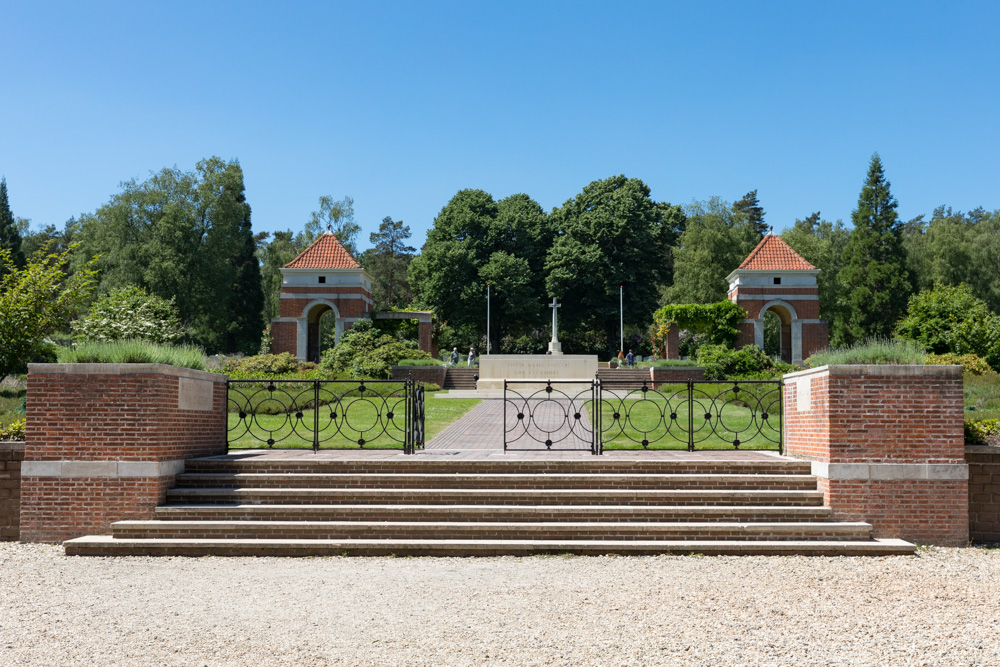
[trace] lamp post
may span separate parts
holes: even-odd
[[[624,348],[624,344],[623,342],[624,338],[623,333],[623,285],[620,285],[620,349],[623,353]]]
[[[486,345],[486,354],[489,355],[491,346],[490,333],[490,285],[488,282],[487,287],[487,329],[486,336],[487,340]]]

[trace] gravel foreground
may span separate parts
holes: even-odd
[[[344,558],[67,558],[59,546],[0,543],[0,665],[325,665],[329,664],[426,665],[1000,665],[1000,550],[928,548],[915,557],[856,558],[724,557]]]

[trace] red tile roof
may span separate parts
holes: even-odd
[[[805,270],[815,270],[816,268],[799,255],[785,242],[779,236],[768,233],[742,263],[737,270],[774,271]]]
[[[308,247],[294,259],[283,267],[285,268],[296,269],[355,269],[360,268],[359,264],[350,254],[331,232],[327,231],[322,234]]]

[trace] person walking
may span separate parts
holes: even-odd
[[[620,369],[624,367],[624,355],[623,351],[620,350],[617,357],[617,364],[619,369]]]
[[[459,360],[459,354],[456,347],[454,347],[450,355],[449,361],[449,365],[453,367],[457,367],[457,364]]]
[[[634,355],[632,350],[630,348],[629,352],[626,357],[626,362],[628,367],[630,368],[634,367]]]
[[[468,367],[472,368],[475,358],[474,347],[470,346],[468,355],[468,359],[467,363]]]

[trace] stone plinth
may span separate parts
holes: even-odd
[[[787,455],[811,460],[813,472],[836,519],[870,522],[875,537],[899,538],[918,543],[963,547],[969,540],[969,487],[963,435],[962,370],[960,366],[826,366],[785,376],[784,401],[785,450]]]
[[[597,355],[483,355],[479,360],[479,378],[476,389],[483,390],[503,389],[505,380],[518,382],[511,388],[524,389],[542,388],[547,380],[569,380],[587,382],[594,380],[598,366]]]

